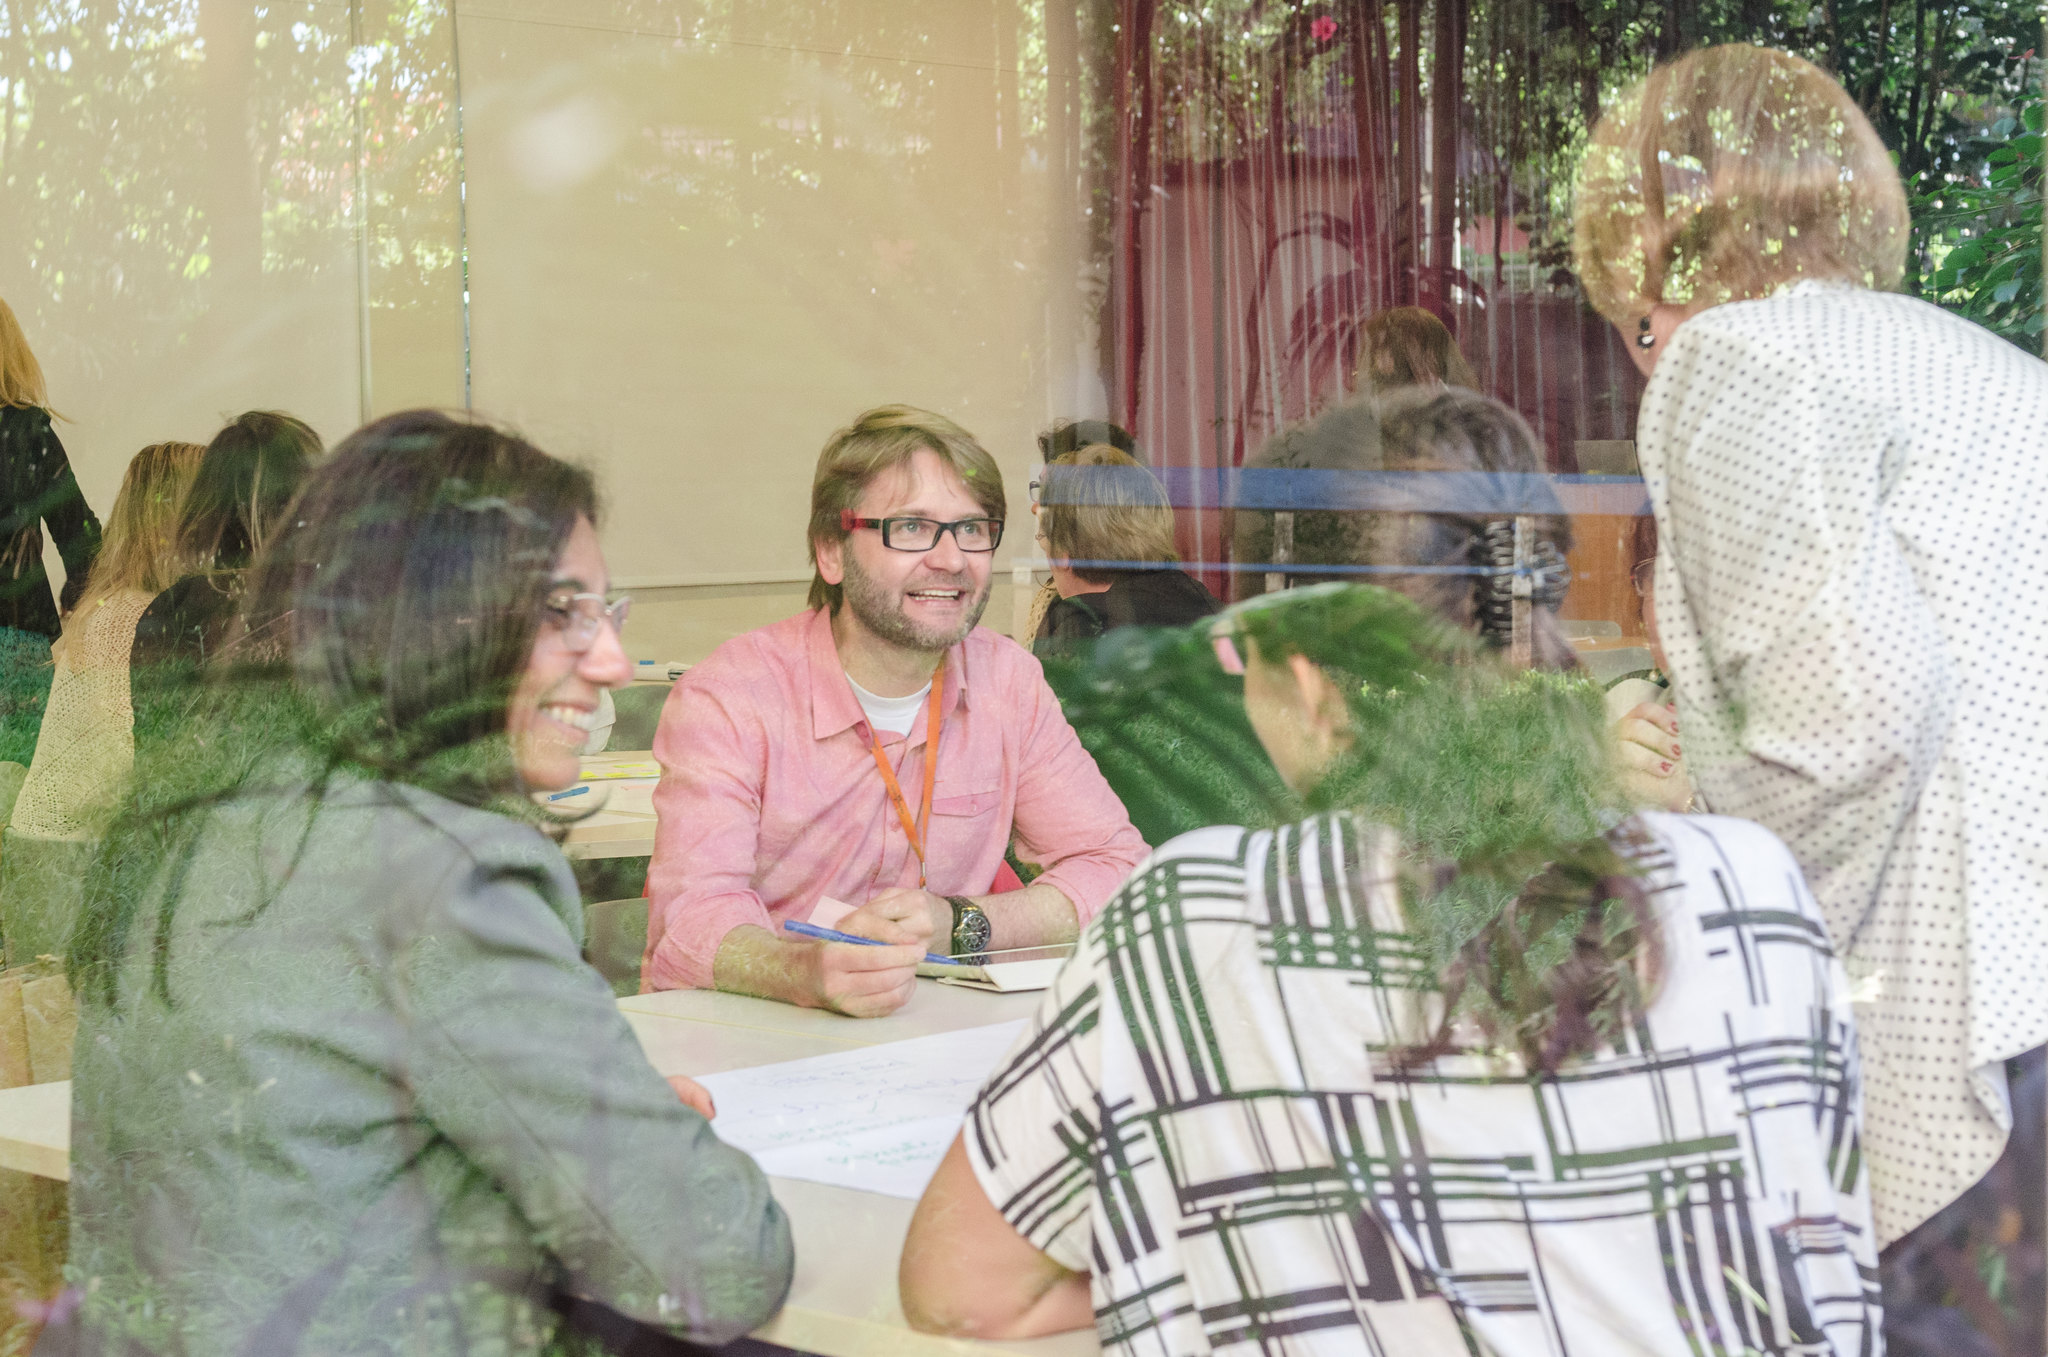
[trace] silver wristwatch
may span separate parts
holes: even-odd
[[[992,924],[984,910],[972,900],[961,896],[947,897],[953,909],[953,920],[950,951],[953,956],[965,960],[977,960],[988,950],[992,935]]]

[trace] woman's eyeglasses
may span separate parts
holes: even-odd
[[[1646,598],[1651,596],[1654,585],[1654,577],[1656,558],[1650,557],[1639,562],[1632,568],[1631,577],[1633,586],[1639,597]]]
[[[608,601],[604,595],[588,592],[572,592],[564,590],[551,594],[544,605],[550,619],[560,632],[567,648],[574,653],[587,652],[596,642],[602,628],[608,622],[621,637],[632,599],[624,595]]]
[[[972,553],[993,552],[1001,542],[1004,520],[988,517],[977,517],[951,521],[942,521],[921,517],[863,518],[846,509],[841,515],[841,529],[850,532],[860,528],[879,529],[886,549],[907,552],[925,552],[935,548],[942,534],[950,532],[960,551]]]

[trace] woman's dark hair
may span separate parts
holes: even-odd
[[[385,416],[355,432],[308,478],[281,530],[255,569],[243,612],[248,638],[260,650],[281,650],[296,690],[340,725],[336,754],[400,779],[422,760],[504,730],[506,700],[532,648],[556,562],[578,518],[597,519],[597,497],[591,475],[502,430],[428,409]]]
[[[557,561],[579,517],[596,521],[593,478],[508,432],[432,410],[385,416],[352,434],[311,473],[252,569],[237,628],[200,692],[184,697],[148,739],[140,706],[134,788],[107,835],[73,943],[74,988],[112,1003],[116,970],[142,900],[160,896],[159,912],[174,908],[178,879],[207,809],[242,796],[318,796],[339,775],[421,787],[451,799],[531,816],[505,734],[508,701],[535,642]]]
[[[1461,387],[1417,387],[1394,392],[1375,402],[1351,401],[1276,437],[1268,464],[1397,472],[1463,473],[1439,478],[1451,502],[1424,511],[1362,510],[1313,514],[1333,521],[1318,539],[1320,564],[1369,568],[1371,581],[1405,594],[1427,610],[1503,649],[1512,637],[1518,578],[1529,581],[1527,616],[1533,663],[1540,668],[1570,670],[1581,667],[1556,618],[1570,580],[1571,527],[1548,481],[1537,437],[1521,417],[1499,401]],[[1517,522],[1524,535],[1517,557]]]
[[[183,503],[178,531],[177,551],[191,570],[239,569],[247,566],[265,543],[278,518],[321,452],[321,440],[308,424],[290,415],[273,411],[249,411],[233,419],[210,440]]]
[[[1123,452],[1142,462],[1133,436],[1120,426],[1105,420],[1096,419],[1060,420],[1037,436],[1042,461],[1050,463],[1059,457],[1092,445],[1104,444]]]
[[[1573,542],[1569,521],[1548,482],[1539,445],[1527,423],[1505,404],[1465,388],[1409,388],[1379,401],[1379,442],[1385,470],[1484,473],[1486,481],[1468,480],[1476,489],[1486,484],[1510,497],[1538,500],[1543,512],[1514,516],[1476,506],[1463,512],[1381,515],[1370,557],[1378,565],[1467,566],[1491,572],[1479,575],[1421,574],[1381,579],[1439,615],[1478,632],[1491,646],[1506,647],[1512,630],[1517,565],[1515,535],[1518,516],[1525,527],[1521,566],[1531,584],[1529,618],[1533,663],[1540,668],[1567,670],[1581,667],[1556,618],[1571,578],[1567,558]]]
[[[1404,859],[1403,907],[1422,973],[1442,978],[1444,1015],[1436,1033],[1396,1053],[1410,1067],[1452,1050],[1454,1024],[1468,1018],[1492,1041],[1546,1071],[1619,1040],[1647,1005],[1662,970],[1661,938],[1633,862],[1641,842],[1632,821],[1610,832],[1622,810],[1605,761],[1600,691],[1576,676],[1534,670],[1512,671],[1471,636],[1387,589],[1339,584],[1287,591],[1223,615],[1268,663],[1300,654],[1337,680],[1350,710],[1353,743],[1306,798],[1310,810],[1347,809],[1397,832]]]

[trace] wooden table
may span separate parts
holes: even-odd
[[[1036,1340],[982,1343],[920,1335],[906,1327],[898,1298],[895,1270],[914,1204],[904,1199],[776,1177],[772,1189],[790,1218],[796,1249],[796,1272],[786,1306],[754,1337],[826,1357],[1009,1353],[1048,1357],[1087,1357],[1100,1351],[1094,1332],[1085,1331]],[[1001,995],[965,990],[924,980],[910,1003],[886,1019],[861,1020],[740,996],[692,990],[626,997],[618,1003],[656,1070],[664,1074],[710,1074],[1027,1017],[1042,996],[1032,993]],[[63,1082],[0,1091],[0,1166],[60,1179],[68,1177],[70,1083]]]
[[[639,779],[607,779],[576,784],[591,787],[587,793],[550,803],[556,809],[571,813],[592,812],[571,827],[562,845],[566,857],[584,859],[651,856],[656,820],[651,800],[656,778]],[[586,775],[591,771],[628,762],[652,762],[652,753],[645,751],[618,751],[585,756],[581,764]]]

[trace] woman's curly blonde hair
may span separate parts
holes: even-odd
[[[1898,173],[1876,132],[1848,93],[1819,67],[1790,54],[1743,43],[1701,49],[1657,68],[1620,97],[1595,127],[1581,167],[1575,196],[1574,250],[1577,273],[1594,308],[1616,324],[1638,319],[1659,302],[1701,307],[1766,295],[1782,284],[1812,277],[1889,290],[1902,278],[1909,233],[1908,207]]]

